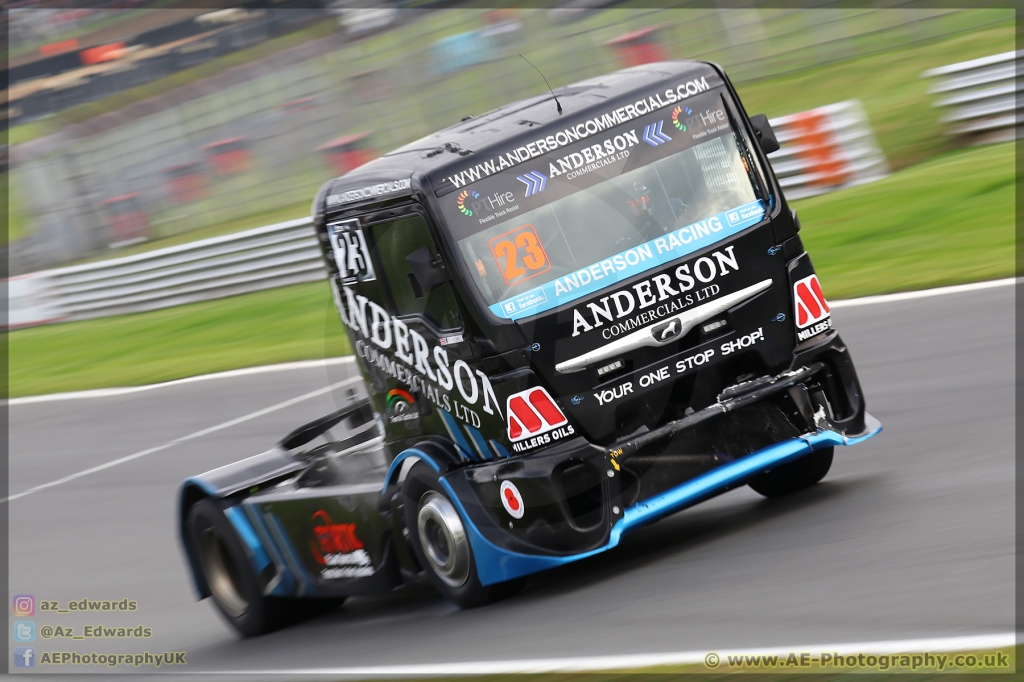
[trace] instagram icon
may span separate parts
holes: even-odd
[[[15,616],[21,617],[34,615],[35,605],[35,600],[33,595],[15,595],[13,599],[13,611]]]

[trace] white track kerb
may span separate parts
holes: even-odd
[[[783,658],[793,654],[809,653],[813,657],[825,653],[844,656],[913,654],[988,651],[1015,647],[1015,633],[834,644],[814,644],[783,647],[717,650],[562,658],[345,667],[332,668],[239,670],[202,672],[194,671],[188,674],[201,675],[275,676],[376,677],[425,677],[551,673],[575,673],[642,669],[664,666],[703,666],[711,673],[705,661],[709,655],[716,655],[722,663],[714,667],[714,673],[730,672],[727,662],[729,656],[778,656]],[[757,672],[754,667],[730,670],[731,672]],[[836,672],[850,672],[845,668],[837,668]],[[1013,666],[999,671],[1013,672]]]

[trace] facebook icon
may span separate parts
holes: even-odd
[[[14,666],[18,668],[29,668],[34,667],[34,647],[15,647],[14,652]]]

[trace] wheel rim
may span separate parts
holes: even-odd
[[[217,602],[229,616],[236,618],[244,614],[248,607],[248,603],[241,593],[237,568],[229,552],[222,534],[218,529],[211,527],[204,530],[200,541],[203,568],[210,589]]]
[[[469,541],[459,515],[449,500],[437,492],[429,491],[421,497],[417,519],[418,534],[423,551],[435,574],[446,584],[452,587],[458,587],[464,584],[468,578],[471,564]]]

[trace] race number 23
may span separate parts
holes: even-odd
[[[489,240],[489,246],[505,282],[510,286],[550,270],[551,265],[533,226],[526,224]]]

